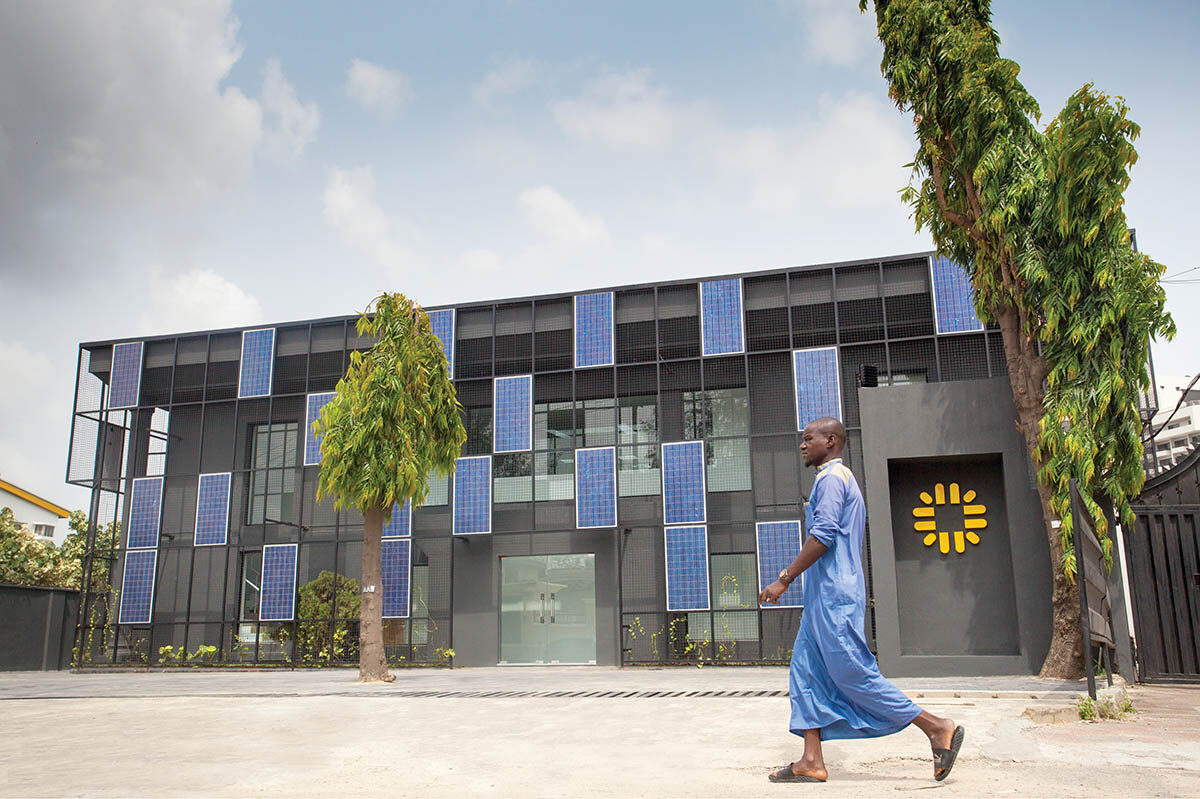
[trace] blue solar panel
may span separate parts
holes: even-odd
[[[382,580],[383,610],[382,614],[384,618],[405,618],[409,617],[410,588],[411,540],[396,538],[382,540]]]
[[[201,474],[198,479],[197,507],[194,545],[199,546],[227,544],[228,523],[230,499],[230,473]]]
[[[581,368],[597,366],[612,365],[614,361],[613,320],[613,294],[609,292],[593,293],[575,296],[575,368]]]
[[[710,610],[707,532],[705,526],[665,527],[666,577],[667,611]]]
[[[108,407],[112,409],[138,406],[143,355],[143,342],[134,342],[114,345],[112,355],[109,400]]]
[[[744,349],[743,305],[741,279],[727,279],[700,283],[701,306],[702,351],[705,356],[742,353]]]
[[[121,590],[119,624],[144,624],[150,622],[153,600],[157,554],[157,550],[139,550],[126,552]]]
[[[841,419],[841,393],[837,351],[835,346],[793,351],[794,388],[797,414],[797,430],[802,431],[808,423],[815,419],[828,416]]]
[[[453,309],[433,311],[428,313],[432,330],[442,343],[443,351],[447,360],[450,376],[453,377],[454,371],[455,313]]]
[[[954,261],[941,256],[934,256],[931,260],[931,272],[935,313],[938,333],[956,333],[982,330],[983,326],[976,313],[974,301],[974,291],[966,270]]]
[[[307,397],[306,423],[305,428],[306,432],[304,458],[304,466],[319,465],[321,461],[320,445],[324,435],[318,436],[313,433],[312,424],[318,419],[321,409],[336,396],[335,392],[311,393]]]
[[[131,549],[157,547],[159,538],[163,481],[162,477],[135,478],[132,485],[127,540],[127,547]]]
[[[461,457],[457,460],[454,479],[453,516],[453,535],[491,533],[492,485],[492,461],[490,456]]]
[[[527,451],[532,449],[532,375],[500,377],[494,379],[493,427],[494,452],[498,453]]]
[[[291,621],[294,617],[294,610],[297,548],[297,544],[264,545],[263,558],[260,615],[260,621]]]
[[[575,450],[576,463],[575,478],[576,510],[576,524],[578,529],[615,527],[617,523],[616,468],[614,446]]]
[[[705,464],[704,443],[699,441],[662,444],[662,468],[664,523],[668,525],[706,522],[705,485]]]
[[[268,396],[271,392],[274,357],[275,329],[269,328],[243,332],[238,398]]]
[[[391,512],[390,519],[382,528],[382,537],[406,537],[411,535],[411,501],[405,501],[402,506],[398,504],[394,504]]]
[[[781,521],[779,522],[761,522],[756,525],[759,580],[759,591],[776,580],[782,570],[790,565],[799,553],[802,545],[801,532],[801,521]],[[802,579],[798,576],[780,598],[778,605],[762,605],[766,608],[781,607],[797,607],[802,605]]]

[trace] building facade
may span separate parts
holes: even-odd
[[[41,540],[61,545],[69,532],[67,522],[70,512],[66,509],[4,479],[0,479],[0,508],[6,507],[11,509],[18,524],[26,526]]]
[[[1159,376],[1156,380],[1156,393],[1158,409],[1147,426],[1154,435],[1152,439],[1147,441],[1144,459],[1147,474],[1151,476],[1165,472],[1181,462],[1200,445],[1200,389],[1193,385],[1194,376]]]
[[[775,608],[758,608],[757,593],[798,552],[811,471],[801,467],[798,432],[816,416],[837,415],[848,427],[847,460],[868,495],[872,541],[885,534],[889,545],[871,547],[870,576],[900,598],[882,632],[873,612],[867,630],[883,661],[918,649],[950,671],[971,671],[977,657],[1004,657],[1008,671],[1037,671],[1049,632],[1049,585],[1044,537],[1013,526],[1036,500],[1011,433],[1011,401],[999,332],[979,324],[963,270],[931,252],[906,256],[427,309],[451,367],[469,436],[453,477],[432,482],[422,506],[395,508],[384,534],[385,644],[392,664],[435,664],[787,662],[801,611],[798,586]],[[224,662],[311,664],[355,660],[363,517],[314,499],[321,454],[309,424],[344,375],[350,354],[371,345],[356,334],[353,316],[266,327],[82,344],[67,479],[92,488],[91,516],[100,528],[119,521],[115,548],[98,551],[91,565],[114,589],[88,596],[80,640],[91,663],[173,661],[163,646]],[[994,436],[915,442],[872,466],[863,437],[938,426],[888,412],[888,396],[903,398],[909,413],[938,418],[939,385],[955,381],[987,411],[973,423]],[[952,601],[972,605],[998,633],[974,629],[955,640],[920,637],[932,607],[903,586],[939,571]],[[1039,598],[1017,624],[1017,592],[1045,583]],[[988,593],[962,585],[964,576],[982,575]],[[1012,617],[985,611],[1000,595]],[[971,418],[957,418],[944,429],[970,429]],[[879,411],[864,419],[868,391]],[[965,558],[973,565],[959,576],[952,564]],[[954,461],[945,478],[936,462]]]

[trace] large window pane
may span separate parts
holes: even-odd
[[[759,636],[757,605],[757,576],[755,553],[713,554],[710,560],[711,590],[713,601],[713,636],[715,641],[736,641],[757,640]]]
[[[530,452],[495,455],[493,461],[494,503],[527,502],[532,500],[532,466]]]
[[[538,452],[534,454],[535,482],[535,497],[537,501],[558,500],[569,500],[574,498],[574,452],[570,450],[558,451]]]
[[[581,448],[601,446],[612,446],[615,442],[615,404],[612,398],[579,400],[575,404],[575,423],[576,447]]]
[[[618,465],[618,496],[649,496],[661,494],[660,459],[659,447],[654,444],[642,444],[634,446],[619,447],[617,451]]]
[[[747,388],[737,388],[687,392],[683,393],[684,435],[687,440],[694,440],[704,438],[748,435],[749,425]]]
[[[560,450],[570,450],[574,448],[573,440],[574,430],[572,403],[566,400],[565,402],[549,402],[535,403],[533,407],[534,423],[533,445],[535,449]]]
[[[712,440],[706,443],[706,473],[707,491],[712,492],[735,491],[747,491],[751,489],[751,468],[749,450],[749,440],[745,438]]]
[[[263,524],[267,519],[288,520],[292,516],[295,492],[298,431],[298,422],[255,424],[252,434],[251,472],[250,477],[250,501],[247,507],[247,523],[252,525]]]
[[[658,443],[658,415],[657,396],[653,394],[648,395],[623,397],[618,400],[618,427],[620,444]]]

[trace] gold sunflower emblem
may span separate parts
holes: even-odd
[[[973,489],[960,494],[960,486],[955,481],[946,486],[940,482],[935,485],[932,497],[928,492],[921,492],[920,499],[923,504],[913,508],[914,530],[925,534],[923,540],[924,546],[931,546],[937,541],[942,554],[949,554],[952,541],[956,553],[964,553],[967,541],[976,546],[982,541],[976,531],[987,527],[987,520],[981,516],[988,510],[984,504],[973,503],[977,495]],[[939,527],[959,527],[958,514],[943,513],[943,521],[955,520],[952,524],[939,524],[937,510],[939,506],[959,506],[961,510],[961,529],[939,529]]]

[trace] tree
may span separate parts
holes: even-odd
[[[395,679],[387,671],[382,632],[381,558],[382,528],[393,507],[411,499],[415,507],[426,498],[430,473],[449,476],[466,438],[461,412],[441,344],[421,307],[401,294],[381,294],[357,320],[358,334],[376,340],[370,350],[353,352],[347,374],[337,385],[335,398],[325,405],[312,430],[321,437],[322,464],[318,484],[317,499],[333,496],[336,508],[355,507],[364,515],[364,539],[362,555],[362,597],[360,621],[360,682]]]
[[[52,543],[41,541],[27,526],[17,522],[11,508],[0,508],[0,583],[54,587],[79,587],[79,563],[63,557],[63,552]]]
[[[1053,572],[1053,636],[1041,676],[1074,677],[1082,665],[1068,482],[1075,477],[1111,563],[1111,543],[1101,505],[1109,503],[1126,526],[1134,522],[1129,502],[1144,482],[1138,393],[1148,386],[1149,337],[1175,335],[1159,280],[1165,268],[1132,248],[1123,208],[1139,127],[1127,117],[1126,103],[1083,85],[1044,130],[1037,129],[1039,106],[1018,80],[1019,65],[998,55],[999,37],[991,25],[990,0],[875,0],[877,32],[884,49],[881,67],[894,103],[913,118],[918,145],[911,180],[901,197],[912,206],[916,227],[929,229],[939,251],[968,266],[980,317],[1000,326],[1019,428],[1035,468]]]

